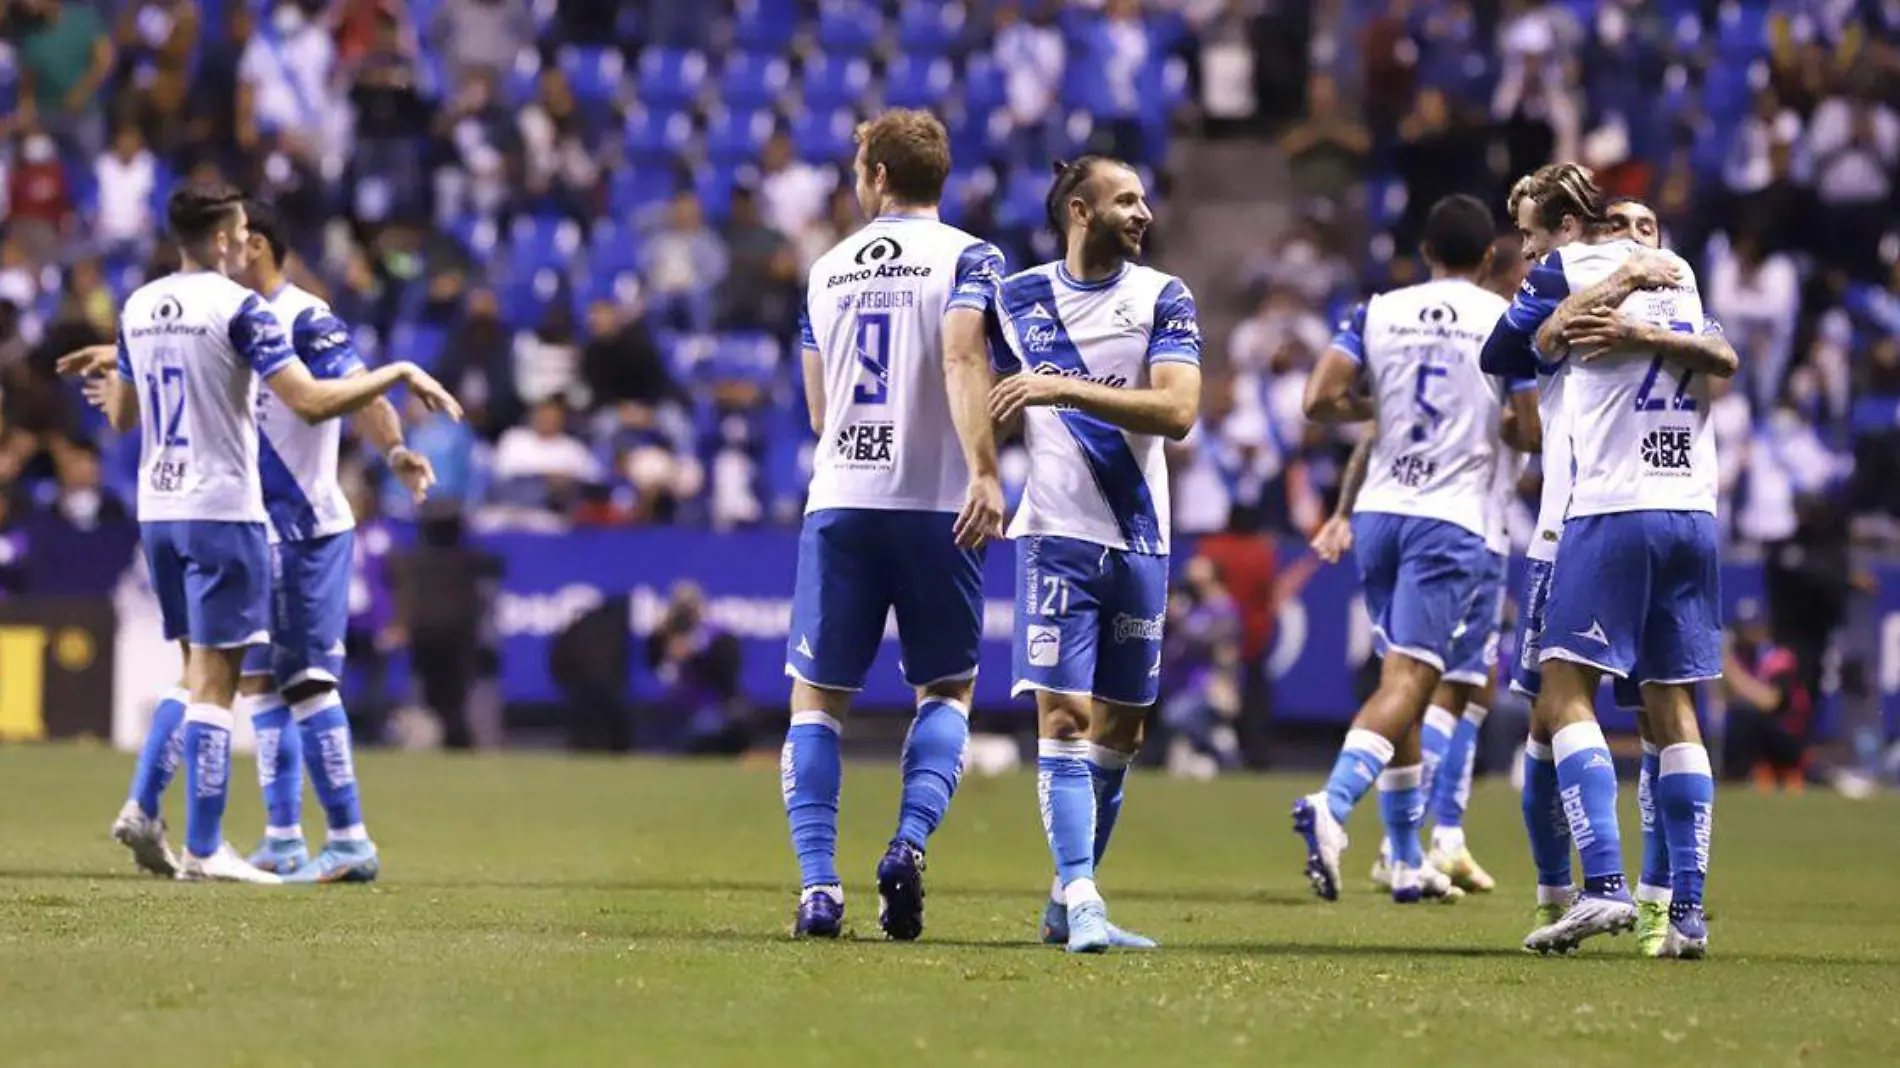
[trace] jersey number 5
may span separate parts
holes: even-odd
[[[154,444],[158,447],[189,447],[189,440],[181,431],[182,416],[185,403],[184,368],[167,366],[161,368],[157,374],[149,373],[144,375],[151,417]]]
[[[1664,374],[1664,356],[1658,355],[1653,360],[1634,401],[1635,410],[1639,412],[1652,412],[1665,410],[1686,411],[1696,411],[1696,400],[1689,393],[1693,372],[1683,372],[1672,398],[1666,401],[1657,394],[1657,387]],[[1692,324],[1680,321],[1671,321],[1669,325],[1672,332],[1688,334],[1696,332]],[[1662,382],[1663,388],[1667,390],[1667,382]]]
[[[1450,373],[1446,367],[1422,364],[1417,369],[1415,396],[1415,403],[1421,418],[1412,426],[1411,437],[1414,442],[1425,442],[1443,417],[1443,411],[1429,400],[1427,394],[1430,381],[1436,377],[1445,377]]]
[[[872,383],[856,385],[854,392],[854,402],[863,405],[882,405],[888,400],[888,387],[890,344],[890,316],[884,313],[869,313],[858,316],[854,342],[856,360],[860,366],[872,379]]]

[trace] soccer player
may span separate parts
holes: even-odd
[[[804,379],[812,427],[819,437],[799,552],[786,670],[792,678],[791,723],[782,754],[783,793],[803,883],[793,934],[837,938],[845,905],[835,855],[841,773],[839,744],[842,721],[878,650],[888,614],[895,610],[906,680],[917,690],[917,712],[901,756],[903,785],[898,827],[877,869],[880,926],[891,939],[915,940],[923,928],[925,846],[946,813],[960,775],[982,623],[981,549],[1001,533],[1002,493],[986,400],[990,382],[985,324],[1002,272],[1002,255],[992,246],[938,220],[937,207],[951,165],[946,130],[925,112],[896,108],[859,127],[854,165],[857,199],[870,223],[820,258],[810,272],[803,330]]]
[[[1593,709],[1596,687],[1604,674],[1641,683],[1647,720],[1660,746],[1657,807],[1672,864],[1670,922],[1662,955],[1700,957],[1708,945],[1701,905],[1713,801],[1709,762],[1694,721],[1693,685],[1720,675],[1719,562],[1716,544],[1714,443],[1707,433],[1707,374],[1733,374],[1735,363],[1710,360],[1699,340],[1705,325],[1692,271],[1677,259],[1675,286],[1631,293],[1615,306],[1629,316],[1627,338],[1579,346],[1553,368],[1533,351],[1538,329],[1568,295],[1605,279],[1643,247],[1632,240],[1560,247],[1541,259],[1485,346],[1486,368],[1520,378],[1539,371],[1563,382],[1559,433],[1569,438],[1571,481],[1562,547],[1551,573],[1537,658],[1544,678],[1533,716],[1533,731],[1549,737],[1559,802],[1584,868],[1584,892],[1562,915],[1526,936],[1527,950],[1565,952],[1594,935],[1631,928],[1638,912],[1625,887],[1616,817],[1614,766]],[[1610,230],[1601,194],[1581,167],[1560,173],[1533,175],[1522,206],[1539,230],[1572,238]]]
[[[1199,416],[1201,340],[1194,298],[1180,280],[1137,263],[1152,217],[1141,178],[1128,165],[1105,157],[1087,156],[1059,165],[1046,205],[1051,225],[1063,239],[1064,259],[1016,274],[1003,282],[998,325],[1007,349],[998,359],[1011,374],[991,391],[991,414],[1004,426],[1021,419],[1031,460],[1030,475],[1009,532],[1016,544],[1016,601],[1012,693],[1034,692],[1039,722],[1038,792],[1044,827],[1057,875],[1044,916],[1044,939],[1075,952],[1102,952],[1110,947],[1151,948],[1154,942],[1112,926],[1094,878],[1122,807],[1126,773],[1142,742],[1146,715],[1157,699],[1168,584],[1170,501],[1164,441],[1184,439]]]
[[[97,381],[90,394],[121,433],[142,425],[138,502],[142,541],[168,639],[182,642],[188,695],[180,747],[187,783],[186,852],[176,872],[181,879],[270,883],[279,879],[250,865],[223,840],[221,823],[228,795],[229,744],[238,673],[246,647],[265,639],[270,576],[255,415],[259,378],[293,411],[308,421],[321,421],[355,409],[405,381],[423,402],[459,417],[459,406],[435,381],[405,362],[344,381],[319,381],[297,358],[263,299],[231,278],[245,267],[249,235],[242,198],[227,187],[191,184],[171,195],[167,218],[181,250],[182,270],[138,288],[127,300],[122,314],[116,371]],[[115,834],[141,856],[166,853],[157,813],[134,798],[115,825]]]
[[[1419,728],[1439,681],[1450,671],[1467,680],[1476,676],[1485,641],[1463,641],[1464,633],[1484,628],[1496,578],[1487,544],[1503,406],[1497,387],[1478,371],[1479,349],[1506,302],[1476,283],[1494,234],[1490,210],[1474,198],[1454,195],[1435,203],[1427,217],[1422,249],[1432,280],[1373,298],[1350,313],[1308,382],[1304,405],[1308,418],[1325,423],[1378,420],[1365,484],[1352,519],[1352,541],[1383,662],[1379,687],[1356,716],[1325,788],[1294,804],[1294,827],[1306,844],[1306,873],[1319,897],[1336,901],[1340,888],[1340,857],[1349,842],[1343,826],[1358,801],[1377,781],[1392,855],[1390,886],[1395,902],[1460,896],[1447,877],[1426,862],[1419,833],[1425,810]]]

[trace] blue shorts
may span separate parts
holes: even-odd
[[[1395,651],[1445,672],[1452,661],[1457,644],[1485,599],[1487,578],[1495,565],[1483,537],[1455,524],[1439,520],[1370,511],[1353,516],[1354,552],[1359,565],[1367,611],[1372,621],[1377,652],[1382,656]]]
[[[280,691],[308,681],[337,683],[342,676],[355,531],[347,531],[308,540],[280,542],[272,547],[273,567],[269,642],[248,649],[243,668],[244,675],[271,675]]]
[[[1163,630],[1168,598],[1169,557],[1114,549],[1074,538],[1037,535],[1017,539],[1015,638],[1013,642],[1013,696],[1035,690],[1086,696],[1128,706],[1148,706],[1158,699]]]
[[[1510,686],[1514,691],[1534,699],[1541,693],[1541,672],[1539,654],[1554,561],[1527,560],[1517,609],[1516,644],[1517,654],[1510,671]]]
[[[1471,603],[1470,610],[1455,634],[1443,677],[1446,682],[1482,687],[1489,679],[1497,659],[1508,559],[1499,553],[1487,553],[1488,561],[1478,594]]]
[[[1552,579],[1540,660],[1562,659],[1592,666],[1614,676],[1645,684],[1685,684],[1719,677],[1722,672],[1719,550],[1714,516],[1701,512],[1641,511],[1579,517],[1568,522]]]
[[[211,521],[155,521],[141,523],[141,538],[167,641],[187,640],[193,646],[224,649],[245,647],[266,640],[270,591],[269,539],[263,523]]]
[[[982,625],[982,552],[958,549],[952,537],[953,513],[841,508],[808,513],[801,531],[785,674],[822,689],[859,691],[880,648],[888,617],[895,612],[904,677],[914,687],[975,676]]]

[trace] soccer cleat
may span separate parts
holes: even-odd
[[[1462,847],[1456,850],[1442,850],[1434,847],[1428,855],[1428,864],[1446,875],[1456,887],[1467,893],[1489,893],[1495,889],[1495,879],[1475,861],[1468,848]]]
[[[1665,901],[1638,900],[1637,905],[1637,914],[1634,928],[1640,954],[1649,958],[1661,957],[1669,925],[1669,903]]]
[[[1442,903],[1454,903],[1465,897],[1464,892],[1454,885],[1449,878],[1428,864],[1417,867],[1394,863],[1390,868],[1390,888],[1393,900],[1398,903],[1409,904],[1427,900]]]
[[[260,843],[259,847],[247,858],[249,863],[260,870],[286,876],[299,872],[312,862],[305,840],[301,838],[272,838],[267,836]]]
[[[1103,953],[1112,945],[1105,903],[1098,899],[1067,906],[1067,916],[1069,931],[1066,947],[1068,953]]]
[[[814,887],[803,893],[796,914],[793,932],[793,938],[825,938],[836,939],[841,935],[844,911],[842,900],[828,888]]]
[[[380,872],[380,859],[374,844],[367,840],[331,840],[315,859],[285,876],[287,882],[304,883],[366,883],[375,881]]]
[[[877,868],[877,879],[879,898],[879,924],[889,939],[911,942],[921,936],[924,924],[924,889],[922,876],[925,869],[924,853],[906,841],[898,840],[892,842]]]
[[[1536,906],[1534,913],[1534,929],[1546,927],[1558,922],[1580,895],[1580,888],[1571,887],[1564,902],[1558,903],[1541,903]]]
[[[1069,940],[1068,910],[1064,905],[1051,900],[1046,903],[1041,922],[1041,940],[1048,945],[1066,945]],[[1142,950],[1158,948],[1158,943],[1144,936],[1128,931],[1110,923],[1108,927],[1111,948]]]
[[[1585,939],[1603,934],[1613,934],[1633,928],[1637,914],[1636,904],[1624,890],[1611,894],[1584,893],[1580,895],[1557,921],[1532,931],[1524,940],[1524,949],[1541,954],[1555,953],[1564,954],[1576,949]]]
[[[1392,891],[1392,877],[1389,841],[1382,841],[1380,851],[1369,874],[1369,880],[1377,890],[1388,892]]]
[[[278,875],[258,869],[245,860],[227,841],[210,857],[198,857],[186,852],[176,878],[181,881],[194,882],[231,882],[264,885],[280,885],[283,881]]]
[[[1324,793],[1316,793],[1300,799],[1293,808],[1294,830],[1304,838],[1307,851],[1305,872],[1316,894],[1324,900],[1334,901],[1338,899],[1341,882],[1340,871],[1340,857],[1348,843],[1347,835],[1331,813]]]
[[[1672,917],[1668,920],[1661,947],[1657,955],[1661,957],[1694,960],[1702,959],[1707,953],[1709,939],[1705,916],[1700,906],[1689,906],[1680,919]]]
[[[138,867],[152,874],[167,878],[174,878],[179,873],[179,860],[169,846],[166,837],[166,826],[162,817],[145,815],[136,801],[127,801],[111,828],[111,836],[130,850]]]

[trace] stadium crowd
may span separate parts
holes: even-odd
[[[0,28],[0,390],[0,510],[52,509],[82,528],[124,517],[137,448],[100,427],[51,369],[58,353],[112,337],[119,297],[168,262],[156,209],[182,176],[221,176],[256,189],[284,209],[303,282],[328,296],[367,354],[416,359],[458,390],[474,416],[465,427],[412,413],[411,441],[435,462],[438,492],[489,525],[695,523],[721,527],[796,519],[810,449],[792,346],[804,271],[857,221],[848,178],[853,123],[876,103],[932,106],[948,117],[957,164],[944,214],[1027,265],[1053,255],[1042,221],[1048,161],[1095,149],[1137,160],[1166,194],[1177,133],[1277,139],[1302,205],[1290,231],[1263,235],[1237,329],[1213,346],[1208,419],[1176,463],[1182,528],[1307,530],[1320,518],[1349,442],[1302,421],[1298,396],[1338,312],[1363,293],[1410,279],[1422,210],[1444,192],[1473,191],[1500,205],[1508,178],[1556,157],[1585,160],[1615,192],[1647,198],[1700,277],[1748,370],[1719,413],[1732,537],[1772,545],[1806,527],[1900,514],[1900,271],[1893,268],[1900,154],[1900,14],[1875,2],[1209,0],[985,3],[614,0],[11,0]],[[1194,278],[1193,250],[1163,248],[1169,268]],[[1015,452],[1005,470],[1019,488],[1027,461]],[[401,517],[408,501],[392,486],[387,511]]]

